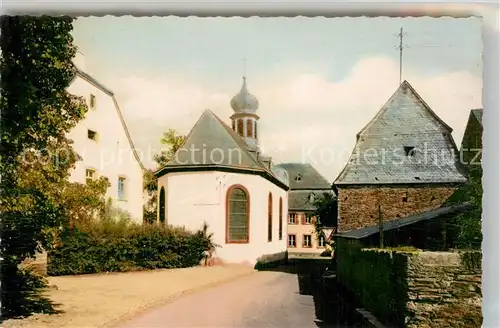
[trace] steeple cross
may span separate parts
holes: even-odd
[[[242,59],[243,63],[243,77],[246,77],[246,66],[247,58],[245,57]]]

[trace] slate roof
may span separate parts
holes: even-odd
[[[287,171],[290,189],[288,199],[288,205],[290,210],[305,211],[313,211],[315,208],[310,201],[309,198],[311,194],[318,196],[325,192],[333,194],[333,191],[329,182],[309,163],[282,163],[275,166]],[[300,175],[300,181],[296,177]]]
[[[465,212],[473,208],[473,204],[465,203],[435,209],[409,216],[389,221],[385,221],[383,224],[383,231],[388,231],[400,228],[426,220],[430,220],[442,217],[445,215]],[[354,239],[361,239],[379,233],[379,229],[378,225],[372,226],[335,234],[336,237],[340,237]]]
[[[99,89],[107,95],[111,97],[121,123],[122,127],[123,128],[130,146],[133,152],[134,157],[143,171],[146,170],[138,154],[129,131],[122,113],[117,100],[113,92],[109,89],[99,82],[94,78],[82,70],[77,68],[75,74],[70,82],[71,84],[77,76]]]
[[[324,193],[328,193],[335,197],[334,192],[330,189],[318,190],[319,189],[311,190],[290,190],[288,193],[288,204],[289,210],[302,211],[313,211],[316,209],[310,199],[311,193],[315,197],[320,197]]]
[[[285,169],[287,171],[290,182],[290,189],[295,190],[306,189],[306,190],[321,189],[319,190],[326,189],[331,190],[331,185],[310,163],[282,163],[275,166]],[[301,177],[300,182],[296,179],[299,174]]]
[[[184,143],[177,151],[171,160],[167,163],[165,167],[156,172],[156,176],[160,176],[173,169],[194,169],[223,168],[262,174],[284,189],[289,188],[275,176],[258,158],[258,154],[249,150],[250,149],[242,137],[216,116],[212,111],[207,109],[203,113],[187,136]]]
[[[467,180],[459,161],[459,153],[451,135],[452,129],[438,117],[422,99],[408,82],[404,81],[377,114],[357,135],[357,142],[348,162],[336,180],[335,185],[399,184],[442,183],[462,183]],[[412,156],[408,156],[404,153],[412,147]]]
[[[472,109],[471,111],[472,113],[480,124],[482,125],[483,110],[482,108],[480,109]]]

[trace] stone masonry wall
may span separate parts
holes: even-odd
[[[369,311],[379,320],[389,327],[422,328],[480,328],[482,323],[481,260],[481,252],[446,252],[402,251],[395,249],[364,249],[356,239],[338,238],[337,275],[340,283],[355,294],[361,307]]]
[[[410,315],[407,319],[406,327],[413,328],[426,328],[437,327],[450,328],[481,327],[482,323],[481,306],[482,302],[481,283],[481,252],[466,253],[434,252],[421,252],[414,256],[408,257],[407,281],[408,285],[408,301],[407,305]]]
[[[341,232],[371,226],[378,224],[378,206],[380,200],[382,216],[385,221],[399,218],[422,212],[440,207],[457,188],[456,186],[444,185],[433,186],[431,185],[420,186],[416,185],[414,186],[377,186],[373,187],[369,186],[359,187],[338,187],[338,231]]]

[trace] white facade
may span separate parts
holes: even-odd
[[[136,153],[116,101],[112,93],[103,87],[86,74],[79,71],[77,75],[70,85],[68,91],[73,94],[84,98],[87,103],[89,109],[84,119],[78,123],[67,136],[74,141],[73,148],[82,157],[71,174],[70,181],[85,183],[87,176],[92,174],[94,178],[104,176],[108,178],[111,185],[106,196],[112,198],[114,206],[118,207],[130,213],[135,222],[142,223],[143,219],[143,167]]]
[[[165,174],[158,179],[158,188],[160,195],[162,186],[165,191],[165,222],[170,225],[177,226],[183,226],[187,229],[193,231],[200,229],[205,221],[208,225],[209,231],[214,233],[213,242],[222,246],[216,249],[214,256],[220,258],[223,262],[238,263],[247,262],[254,265],[261,256],[283,253],[287,251],[287,226],[288,200],[286,191],[261,176],[254,174],[246,174],[212,171],[178,172]],[[235,185],[243,186],[248,192],[249,204],[249,230],[248,243],[226,243],[227,198],[228,190]],[[272,193],[272,241],[268,242],[268,201],[269,193]],[[279,202],[282,198],[282,239],[279,238]]]

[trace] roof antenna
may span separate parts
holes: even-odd
[[[396,34],[397,37],[399,37],[399,45],[397,48],[399,51],[400,56],[399,65],[399,85],[401,85],[402,81],[402,72],[403,54],[403,48],[408,46],[403,46],[403,36],[407,35],[405,34],[407,33],[403,33],[403,27],[400,28],[400,33]]]

